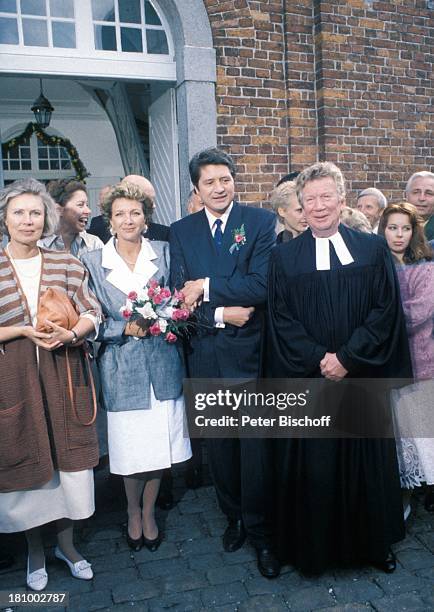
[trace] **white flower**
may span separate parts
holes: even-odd
[[[147,291],[147,289],[142,289],[137,292],[139,302],[140,301],[148,301],[149,299]]]
[[[159,318],[159,319],[158,323],[162,333],[165,333],[168,325],[166,320],[164,319]]]
[[[171,319],[172,317],[174,308],[172,306],[166,305],[167,306],[163,306],[158,309],[158,315],[164,319]]]
[[[157,315],[154,310],[150,302],[147,302],[143,307],[139,308],[136,309],[136,312],[146,319],[157,319]]]

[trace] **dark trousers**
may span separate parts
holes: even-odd
[[[270,546],[272,534],[272,511],[274,506],[273,491],[273,480],[271,448],[271,441],[266,439],[222,439],[207,439],[208,460],[218,499],[221,508],[229,520],[237,520],[241,519],[251,542],[255,546],[261,548]]]

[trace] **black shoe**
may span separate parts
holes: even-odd
[[[275,578],[279,576],[281,568],[280,563],[272,551],[268,548],[257,548],[257,562],[258,568],[260,572],[264,577],[269,578]]]
[[[191,489],[195,489],[199,488],[203,485],[203,481],[202,470],[198,468],[187,468],[185,475],[185,481],[187,488]]]
[[[156,506],[163,510],[169,510],[173,508],[174,506],[174,501],[173,496],[171,491],[167,491],[163,492],[160,492],[157,498],[156,502]]]
[[[246,538],[246,534],[241,519],[236,521],[230,521],[228,527],[227,527],[223,536],[223,547],[226,552],[234,552],[240,548],[244,543]]]
[[[159,547],[162,541],[162,537],[160,531],[155,539],[147,539],[144,535],[143,538],[143,542],[145,547],[151,552],[155,552]]]
[[[386,573],[393,573],[396,569],[396,558],[393,552],[389,551],[388,555],[386,557],[383,561],[376,563],[375,562],[376,568],[377,567]]]
[[[128,530],[126,534],[126,539],[129,547],[135,552],[137,552],[141,550],[143,546],[144,542],[144,540],[143,535],[136,539],[131,538],[128,533]]]
[[[424,504],[425,509],[429,512],[434,512],[434,485],[428,485],[426,489]]]

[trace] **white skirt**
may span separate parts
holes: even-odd
[[[94,496],[94,481],[92,468],[76,472],[70,472],[56,471],[49,482],[40,487],[19,491],[0,493],[0,533],[12,533],[27,530],[59,519],[66,518],[73,520],[78,520],[87,518],[93,514],[95,509]]]
[[[107,412],[109,462],[110,470],[113,474],[126,475],[164,469],[169,467],[173,464],[188,460],[192,456],[185,415],[184,399],[182,395],[175,400],[157,400],[151,387],[151,400],[149,409],[114,412]]]
[[[425,482],[429,485],[434,484],[434,426],[432,400],[434,393],[434,380],[423,380],[396,390],[392,391],[392,403],[396,442],[401,484],[402,488],[413,488]],[[422,437],[424,433],[428,437]]]

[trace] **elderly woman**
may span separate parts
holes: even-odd
[[[169,243],[156,241],[150,242],[143,237],[153,209],[152,201],[133,184],[125,183],[114,187],[103,202],[103,209],[114,236],[102,249],[84,254],[83,261],[89,271],[91,285],[102,306],[104,317],[97,340],[102,343],[98,359],[104,405],[108,413],[108,446],[111,473],[123,475],[127,502],[128,521],[127,540],[130,547],[137,552],[144,544],[151,552],[158,548],[161,538],[154,516],[154,507],[160,484],[162,470],[190,458],[191,454],[189,439],[184,433],[184,405],[182,394],[183,369],[176,345],[168,343],[160,337],[151,336],[136,322],[126,322],[120,311],[130,292],[142,290],[151,279],[167,284],[169,272]]]
[[[25,531],[28,545],[27,585],[34,590],[42,590],[48,582],[40,526],[57,520],[57,538],[56,557],[67,562],[73,577],[91,580],[93,575],[90,565],[73,546],[73,521],[89,517],[94,511],[94,491],[92,467],[99,461],[95,427],[89,424],[92,419],[92,400],[83,349],[76,344],[95,330],[100,314],[99,304],[89,291],[86,271],[76,258],[68,254],[51,252],[37,246],[41,236],[51,234],[57,222],[56,206],[42,184],[31,178],[11,184],[0,193],[0,230],[9,236],[7,248],[0,248],[0,369],[3,381],[0,390],[0,532]],[[54,288],[68,297],[80,316],[72,329],[67,329],[47,320],[42,321],[44,332],[36,330],[38,306],[47,288]]]
[[[416,383],[398,393],[398,403],[406,413],[406,422],[410,430],[423,435],[424,430],[421,421],[420,409],[425,408],[429,417],[428,423],[432,423],[432,399],[434,372],[434,344],[433,329],[434,307],[434,254],[424,235],[423,219],[419,215],[416,208],[408,202],[396,203],[386,207],[380,220],[378,233],[384,236],[395,260],[408,336],[414,375]],[[434,511],[434,439],[430,437],[406,437],[405,432],[401,432],[403,437],[397,439],[397,447],[400,470],[401,486],[409,493],[404,496],[405,516],[410,513],[409,499],[411,490],[425,482],[428,484],[425,505],[427,510]],[[432,429],[425,434],[432,437]]]
[[[271,194],[270,203],[284,229],[277,236],[277,243],[286,242],[291,239],[296,237],[306,230],[308,226],[301,205],[298,200],[296,192],[295,182],[291,181],[285,181],[276,187]]]

